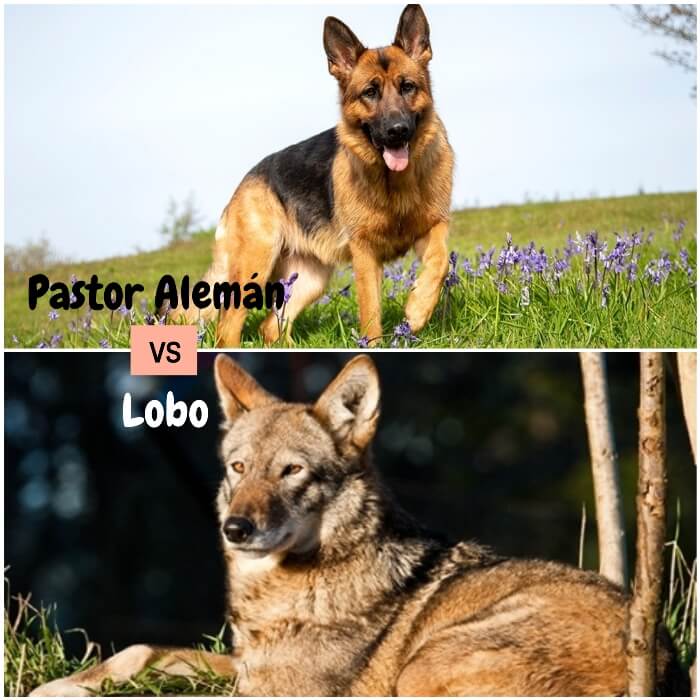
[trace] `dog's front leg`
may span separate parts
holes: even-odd
[[[376,344],[381,338],[382,333],[381,316],[381,291],[382,267],[378,260],[374,251],[365,242],[359,241],[350,245],[352,261],[356,284],[359,308],[360,334],[366,336],[372,345]]]
[[[448,231],[448,222],[441,222],[436,225],[424,236],[417,240],[414,247],[417,254],[425,266],[409,296],[405,311],[406,318],[413,332],[418,332],[423,328],[430,318],[438,302],[440,294],[449,267],[449,256],[447,243]]]
[[[210,671],[233,679],[236,674],[236,664],[232,655],[224,655],[190,649],[181,649],[158,647],[142,644],[130,646],[96,666],[62,679],[55,680],[38,687],[29,694],[35,697],[87,697],[98,693],[103,682],[108,678],[116,683],[125,682],[147,668],[153,668],[175,676],[192,676],[200,672]]]

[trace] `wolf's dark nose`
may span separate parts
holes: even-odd
[[[249,520],[245,518],[232,516],[225,521],[223,527],[223,532],[226,538],[232,543],[241,543],[250,537],[254,530],[254,524]]]
[[[408,140],[409,130],[409,125],[404,122],[397,122],[387,128],[387,136],[393,141],[397,142],[401,141],[402,142]]]

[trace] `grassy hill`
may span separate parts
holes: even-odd
[[[696,192],[503,206],[455,211],[449,245],[459,255],[455,288],[447,290],[431,322],[416,341],[392,335],[392,329],[401,321],[408,286],[386,278],[384,310],[385,344],[425,347],[694,347],[696,343]],[[110,312],[94,312],[86,329],[85,309],[60,313],[58,320],[48,320],[49,307],[45,297],[34,312],[27,307],[26,273],[5,276],[5,347],[35,347],[42,344],[63,347],[127,346],[130,319]],[[143,283],[147,291],[137,296],[135,323],[143,322],[139,301],[152,307],[155,285],[163,274],[200,276],[210,264],[212,231],[199,233],[189,241],[150,252],[83,263],[58,265],[43,271],[53,282],[99,275],[100,281]],[[544,248],[550,265],[577,231],[582,236],[596,230],[608,254],[615,248],[615,234],[642,232],[643,245],[628,250],[628,264],[638,256],[633,280],[625,282],[623,272],[595,281],[586,270],[586,250],[579,250],[561,280],[546,272],[524,281],[521,266],[500,273],[495,265],[508,232],[520,251],[533,240],[536,252]],[[353,285],[349,292],[338,293],[352,281],[347,268],[332,279],[329,296],[303,314],[294,328],[295,345],[313,347],[357,347],[357,311]],[[262,313],[253,313],[245,329],[244,345],[254,347],[262,345],[255,330]],[[490,269],[482,276],[467,273],[479,263],[480,251],[496,246]],[[212,345],[214,335],[210,327],[202,338],[202,346]],[[669,267],[661,280],[653,281],[656,268]],[[404,273],[411,260],[401,263]]]

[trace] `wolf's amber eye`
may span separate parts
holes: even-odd
[[[416,85],[409,81],[403,81],[400,86],[400,90],[401,94],[405,95],[412,94],[416,89]]]
[[[286,465],[282,472],[282,477],[285,477],[291,475],[297,474],[302,471],[303,467],[298,464],[289,464],[291,465]]]
[[[372,86],[370,86],[363,91],[362,96],[368,99],[373,99],[377,97],[378,93],[378,91],[376,87]]]
[[[235,461],[237,462],[234,462],[230,465],[233,470],[234,471],[239,474],[243,473],[245,469],[245,467],[243,463],[239,461]]]

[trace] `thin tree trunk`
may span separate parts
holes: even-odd
[[[696,440],[696,361],[696,352],[679,352],[677,355],[681,393],[684,415],[689,435],[694,460],[697,465]]]
[[[580,358],[584,390],[584,405],[589,442],[596,508],[600,574],[626,589],[627,583],[626,541],[618,463],[610,412],[604,355],[599,352],[580,352]]]
[[[682,403],[684,415],[689,436],[694,461],[697,466],[696,440],[697,436],[697,417],[696,413],[697,407],[696,401],[697,379],[696,374],[697,366],[697,356],[695,352],[677,352]],[[697,696],[697,658],[692,663],[689,671],[691,682],[691,696]]]
[[[656,693],[656,632],[661,610],[661,598],[666,515],[665,416],[665,384],[662,352],[645,352],[640,354],[639,467],[637,498],[637,538],[634,592],[629,615],[629,630],[627,647],[628,691],[630,696],[650,696]]]

